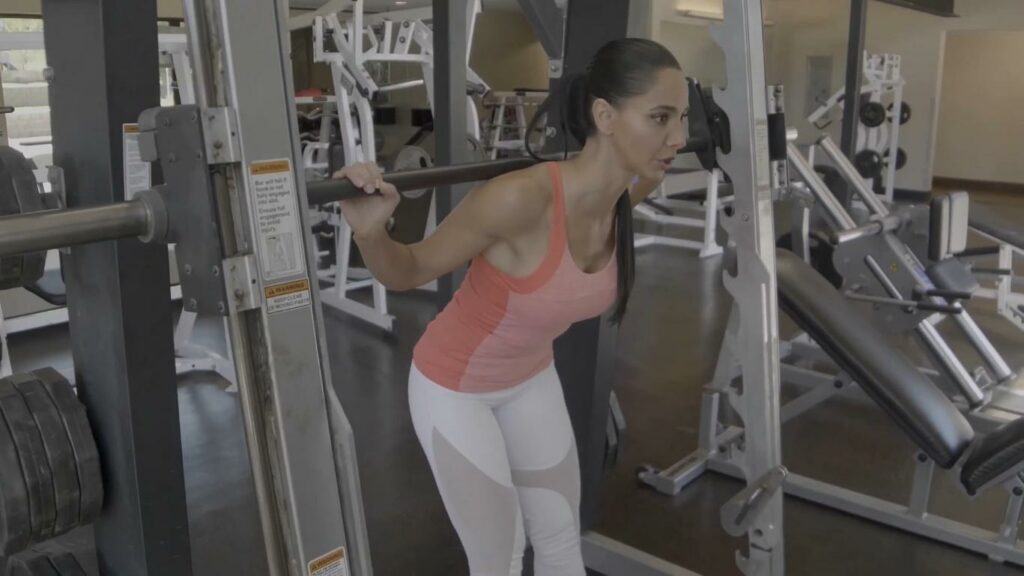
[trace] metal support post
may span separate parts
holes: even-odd
[[[191,573],[191,566],[175,369],[167,248],[127,239],[76,247],[65,260],[64,273],[67,287],[72,347],[78,391],[90,414],[102,461],[106,491],[104,510],[94,527],[100,572],[115,575],[178,575]],[[46,0],[43,5],[47,61],[53,72],[50,90],[55,164],[64,168],[70,208],[97,206],[125,200],[122,124],[134,123],[143,109],[159,105],[157,19],[156,0],[84,0],[72,2]]]
[[[864,51],[868,4],[868,0],[850,0],[851,10],[847,54],[846,78],[842,125],[841,145],[843,153],[852,161],[856,151],[856,144],[859,121],[861,81]]]
[[[467,162],[469,154],[466,137],[467,129],[466,69],[469,26],[468,17],[468,0],[434,0],[433,37],[442,40],[434,45],[434,116],[436,140],[436,164],[447,165]],[[434,192],[436,196],[436,217],[438,222],[442,221],[469,191],[468,185],[437,187]],[[450,301],[465,274],[465,267],[439,279],[437,294],[439,302],[442,306]]]
[[[772,211],[771,171],[768,142],[767,91],[765,75],[762,4],[760,0],[724,0],[724,24],[712,26],[712,36],[725,52],[727,90],[716,89],[714,99],[730,119],[733,146],[730,154],[719,153],[719,164],[732,181],[734,189],[733,212],[721,220],[735,246],[737,262],[736,270],[724,270],[724,285],[734,299],[739,318],[739,329],[736,343],[742,376],[742,389],[730,393],[731,404],[743,421],[746,432],[744,445],[737,457],[749,486],[781,469],[780,360],[775,269],[775,241]],[[761,514],[751,522],[747,533],[749,548],[747,556],[737,552],[738,567],[747,575],[778,576],[784,575],[782,491],[767,495]]]

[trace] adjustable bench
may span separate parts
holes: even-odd
[[[791,252],[780,249],[777,253],[777,274],[779,305],[866,394],[901,428],[920,450],[917,460],[918,469],[908,506],[904,507],[815,481],[797,478],[789,480],[802,485],[788,492],[903,529],[986,554],[995,559],[1024,564],[1024,549],[1018,547],[1016,537],[1024,499],[1024,417],[1014,420],[985,435],[976,434],[965,417],[932,380],[920,372],[908,358],[887,343],[880,331],[819,273]],[[934,465],[954,473],[959,486],[970,498],[996,485],[1002,485],[1010,494],[1005,520],[998,532],[987,532],[927,513],[927,504]]]

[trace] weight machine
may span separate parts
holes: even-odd
[[[352,17],[342,22],[336,13],[316,16],[312,22],[314,61],[328,64],[331,69],[334,97],[322,99],[320,141],[307,143],[303,151],[304,162],[315,178],[327,178],[331,169],[330,155],[333,118],[338,119],[346,164],[378,161],[375,137],[372,102],[379,95],[420,87],[425,88],[430,109],[434,110],[434,55],[433,32],[426,22],[433,17],[430,9],[405,10],[365,15],[363,0],[348,2]],[[364,270],[354,270],[349,266],[352,247],[351,229],[336,208],[329,208],[324,218],[330,227],[335,247],[335,263],[318,271],[318,278],[329,285],[320,295],[323,303],[390,331],[394,320],[388,312],[386,288]],[[422,79],[380,85],[381,75],[372,73],[371,67],[387,67],[392,63],[420,64]],[[426,154],[422,149],[410,146],[400,152],[395,168],[423,167]],[[466,95],[468,137],[479,146],[480,122],[473,96]],[[469,67],[467,50],[467,79],[472,93],[485,93],[488,89],[486,83]],[[480,1],[474,0],[468,4],[469,18],[468,46],[471,46],[476,19],[481,10]],[[349,292],[371,287],[373,304],[368,306],[349,297]],[[427,219],[426,233],[430,233],[436,225],[436,207],[432,198]]]

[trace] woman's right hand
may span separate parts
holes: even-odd
[[[366,237],[385,232],[387,224],[400,200],[400,196],[394,186],[385,182],[379,168],[372,162],[350,165],[332,175],[332,179],[346,179],[366,192],[367,196],[345,200],[340,203],[343,215],[357,238]]]

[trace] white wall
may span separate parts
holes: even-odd
[[[950,30],[1024,30],[1024,0],[957,0],[958,18],[942,18],[877,2],[869,4],[866,49],[870,52],[893,52],[901,55],[906,83],[904,97],[913,107],[914,117],[901,131],[901,145],[909,154],[908,165],[898,173],[897,187],[915,190],[930,190],[934,167],[933,153],[936,140],[942,80],[942,64],[946,33]],[[766,18],[774,24],[766,29],[766,53],[768,82],[781,82],[786,88],[788,123],[800,130],[803,142],[813,139],[818,131],[806,122],[807,56],[832,56],[834,90],[843,86],[848,32],[849,3],[845,1],[821,0],[765,0]],[[655,30],[671,31],[673,36],[688,30],[672,26],[663,28],[665,21],[680,22],[675,6],[713,10],[721,4],[720,0],[651,0],[656,4],[652,14]],[[693,50],[699,54],[704,52],[698,37],[675,39],[661,34],[655,38],[678,49]],[[721,65],[698,57],[693,69],[699,72],[715,69]],[[839,121],[829,129],[837,138]]]
[[[952,31],[947,33],[935,160],[935,175],[961,179],[1018,183],[1024,183],[1024,163],[1020,160],[1024,149],[1024,69],[1020,63],[1024,52],[1024,31]]]

